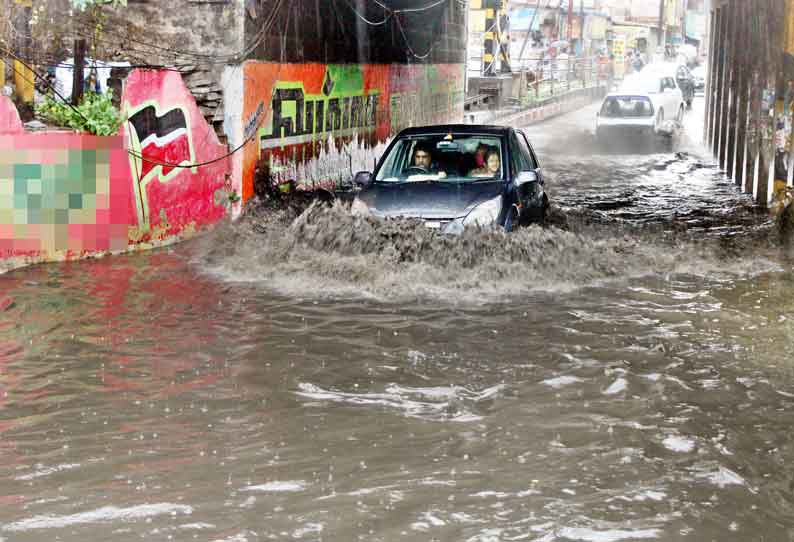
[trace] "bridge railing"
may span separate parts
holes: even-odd
[[[526,92],[522,94],[522,105],[530,105],[544,102],[571,91],[597,86],[611,87],[614,73],[609,61],[602,57],[590,56],[561,58],[552,59],[546,58],[530,59],[525,59],[521,66],[526,84]]]

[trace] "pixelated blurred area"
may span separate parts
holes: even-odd
[[[125,250],[127,246],[130,201],[128,160],[122,137],[100,137],[68,132],[57,134],[0,135],[0,258],[21,257],[52,259],[78,257],[87,253]]]

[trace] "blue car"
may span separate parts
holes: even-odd
[[[544,224],[549,204],[539,163],[528,139],[522,131],[507,127],[476,125],[439,125],[428,127],[417,127],[404,130],[396,136],[378,162],[374,172],[358,172],[354,178],[359,190],[350,210],[354,215],[384,218],[420,218],[427,227],[438,229],[444,233],[460,233],[467,227],[475,225],[480,227],[497,226],[509,231],[533,223]]]

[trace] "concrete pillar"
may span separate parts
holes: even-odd
[[[782,120],[782,107],[778,107],[778,99],[782,97],[780,93],[780,84],[782,80],[783,64],[783,50],[785,38],[785,0],[767,0],[766,20],[767,31],[764,35],[767,54],[766,87],[764,106],[766,110],[764,121],[762,155],[766,185],[760,195],[763,199],[759,202],[768,206],[773,200],[775,187],[777,150],[776,135],[779,120]]]
[[[738,19],[736,15],[737,0],[730,0],[725,6],[728,20],[727,25],[726,58],[726,84],[725,139],[723,147],[723,166],[728,176],[733,177],[735,162],[735,129],[737,108],[736,104],[737,92],[737,68],[736,64],[738,31]]]
[[[729,112],[728,108],[729,102],[729,75],[731,67],[729,61],[729,47],[733,37],[729,35],[729,28],[730,16],[728,3],[726,2],[720,8],[722,14],[721,19],[721,35],[720,60],[721,64],[720,71],[720,94],[718,130],[719,137],[718,156],[720,168],[726,170],[727,141],[728,131]]]
[[[709,51],[706,86],[704,91],[706,102],[704,130],[705,130],[704,141],[706,145],[713,146],[714,126],[714,107],[715,101],[714,97],[715,83],[714,85],[715,78],[717,31],[717,21],[716,10],[712,9],[709,13]]]
[[[749,66],[748,68],[750,42],[749,37],[749,26],[746,12],[748,4],[738,1],[733,12],[737,19],[736,69],[736,98],[735,133],[734,137],[735,145],[735,162],[733,178],[737,186],[743,188],[746,176],[746,159],[747,155],[746,136],[748,120]]]
[[[485,26],[486,31],[484,35],[483,52],[483,75],[490,76],[495,75],[495,40],[497,31],[496,24],[497,13],[495,8],[496,4],[495,0],[483,0],[483,8],[485,8],[486,16]]]
[[[788,126],[794,126],[794,74],[786,69],[784,82],[785,90],[784,114],[788,119]],[[785,17],[786,25],[784,51],[790,55],[794,55],[794,0],[787,0]],[[786,183],[788,187],[794,186],[794,133],[788,131],[788,144],[786,161],[787,167],[787,176]]]
[[[746,192],[752,194],[754,199],[758,198],[759,182],[760,148],[759,125],[760,121],[762,88],[761,77],[762,70],[760,65],[754,64],[751,69],[748,94],[749,104],[747,140],[747,171]],[[749,54],[757,54],[757,49],[752,48]],[[757,19],[754,15],[750,15],[753,20]],[[758,40],[753,40],[754,46]]]
[[[714,69],[715,73],[714,86],[715,91],[714,98],[714,134],[712,140],[712,146],[714,155],[718,157],[720,148],[721,140],[722,99],[724,87],[723,77],[724,57],[724,50],[722,46],[724,39],[724,10],[721,6],[716,9],[717,31],[717,47],[713,53],[715,57],[715,65]]]

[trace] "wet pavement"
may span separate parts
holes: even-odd
[[[340,209],[314,210],[293,223],[255,216],[186,244],[150,253],[18,270],[0,278],[0,344],[0,541],[172,540],[561,541],[794,540],[794,363],[794,276],[790,254],[777,244],[767,217],[718,172],[699,143],[699,102],[686,120],[686,132],[656,146],[600,144],[592,136],[595,107],[526,129],[541,158],[555,205],[551,226],[512,233],[472,232],[451,240],[412,223],[383,225],[349,217]]]

